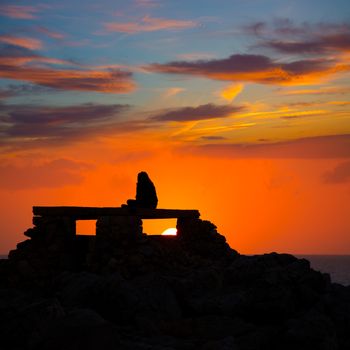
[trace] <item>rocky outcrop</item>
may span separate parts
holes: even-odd
[[[51,230],[48,223],[30,233],[31,239],[19,244],[8,260],[0,260],[0,333],[2,349],[124,349],[129,350],[160,349],[244,350],[267,349],[315,349],[330,350],[350,348],[350,288],[331,283],[329,276],[311,269],[308,261],[291,255],[274,253],[252,256],[244,256],[231,249],[212,223],[198,219],[184,219],[178,220],[178,237],[145,236],[139,232],[130,239],[118,227],[118,220],[110,227],[106,218],[100,220],[97,236],[79,243],[79,238],[61,242],[60,233],[43,235]],[[131,221],[129,227],[139,228],[139,221]]]

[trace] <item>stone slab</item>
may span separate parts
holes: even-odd
[[[48,217],[53,216],[57,217],[64,216],[70,217],[76,220],[96,220],[102,216],[136,216],[142,219],[160,219],[183,218],[199,218],[200,214],[198,210],[168,209],[156,209],[140,208],[118,207],[87,207],[65,206],[33,206],[33,212],[34,216]]]

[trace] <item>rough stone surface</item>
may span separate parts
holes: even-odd
[[[252,256],[244,256],[231,249],[212,223],[198,219],[178,219],[178,237],[142,236],[140,220],[133,218],[116,219],[106,217],[97,222],[97,237],[71,237],[72,224],[64,218],[35,220],[34,227],[25,233],[30,239],[20,243],[9,255],[9,259],[0,261],[0,328],[1,350],[50,349],[119,349],[132,350],[157,349],[161,350],[220,349],[240,350],[285,349],[346,350],[350,348],[350,287],[332,284],[328,275],[311,269],[308,261],[291,255],[274,253]]]

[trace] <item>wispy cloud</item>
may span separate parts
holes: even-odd
[[[67,65],[68,66],[77,66],[78,64],[72,61],[43,56],[32,51],[32,50],[17,46],[9,45],[0,45],[0,65],[10,65],[19,66],[27,64],[25,63],[40,64]]]
[[[350,65],[345,53],[350,52],[350,24],[320,24],[314,25],[305,23],[298,26],[288,20],[278,20],[271,24],[266,22],[257,22],[245,28],[245,33],[253,34],[258,42],[253,48],[261,51],[262,47],[285,54],[274,59],[273,54],[234,54],[225,58],[212,58],[180,59],[164,63],[154,63],[144,67],[150,71],[160,73],[197,76],[218,80],[240,82],[251,82],[265,84],[288,85],[307,85],[323,83],[328,79],[350,71]],[[232,91],[227,91],[229,97]]]
[[[133,34],[141,32],[150,32],[162,30],[178,30],[191,28],[197,26],[197,22],[190,20],[181,20],[162,18],[153,18],[149,16],[144,16],[140,21],[134,22],[109,22],[104,24],[106,30],[110,32],[119,32]]]
[[[4,100],[8,98],[13,96],[14,94],[8,89],[0,89],[0,98],[0,102],[2,102],[1,100]]]
[[[36,29],[38,32],[43,34],[51,38],[60,40],[65,38],[65,35],[62,33],[55,31],[49,29],[43,26],[37,26]]]
[[[135,4],[140,7],[149,8],[158,7],[160,5],[159,1],[155,0],[135,0]]]
[[[62,107],[35,105],[8,105],[4,104],[0,105],[0,132],[2,136],[1,146],[13,146],[15,140],[15,145],[19,147],[24,146],[29,147],[37,145],[59,145],[59,144],[77,141],[89,137],[94,137],[121,132],[134,129],[142,126],[131,121],[129,122],[125,121],[125,114],[130,108],[130,106],[117,104],[111,105],[96,104],[88,103],[90,104],[75,105]]]
[[[164,97],[167,98],[169,98],[177,95],[185,91],[185,89],[184,88],[176,87],[170,87],[172,88],[168,88],[164,93]]]
[[[187,149],[187,152],[193,152],[207,156],[237,158],[279,158],[284,159],[288,158],[305,159],[317,159],[340,158],[350,158],[350,134],[344,135],[331,135],[303,138],[294,140],[271,143],[267,143],[253,144],[249,143],[239,144],[226,143],[214,144],[208,144]]]
[[[0,90],[0,99],[6,99],[10,97],[22,96],[27,95],[35,95],[45,93],[49,93],[55,91],[55,90],[48,87],[38,85],[26,84],[10,84],[5,88]]]
[[[311,117],[323,115],[329,113],[327,110],[310,110],[306,111],[295,111],[294,114],[292,110],[290,113],[291,114],[286,114],[278,116],[282,119],[297,119],[305,117]]]
[[[336,24],[338,23],[317,23],[315,24],[305,23],[298,25],[288,19],[280,19],[272,23],[262,22],[258,22],[246,27],[247,32],[255,35],[259,39],[258,46],[267,47],[282,53],[291,54],[312,54],[329,53],[333,54],[338,51],[341,52],[350,52],[350,25],[346,23]]]
[[[332,170],[327,172],[323,175],[323,179],[325,183],[332,184],[339,184],[343,183],[348,182],[350,181],[350,161],[346,162],[343,162],[339,164],[333,169]]]
[[[242,84],[232,84],[221,90],[220,95],[222,98],[231,102],[243,91],[244,85]]]
[[[212,59],[216,56],[212,53],[198,52],[191,52],[187,53],[179,54],[176,55],[176,59],[181,60],[203,60]]]
[[[49,58],[36,54],[29,50],[12,47],[0,47],[0,77],[22,81],[25,81],[40,85],[58,89],[67,90],[94,91],[108,93],[127,93],[135,90],[135,84],[132,78],[132,73],[130,72],[117,69],[96,70],[90,69],[84,69],[80,65],[75,69],[70,68],[66,69],[60,69],[50,66],[52,64],[74,66],[73,62],[53,58]],[[27,63],[43,63],[48,66],[29,64]]]
[[[5,65],[0,65],[0,77],[22,81],[28,81],[32,83],[63,90],[70,90],[91,91],[107,93],[129,93],[135,89],[135,85],[131,79],[131,73],[116,70],[114,71],[96,71],[62,70],[51,68],[25,67]]]
[[[201,138],[202,140],[213,141],[226,140],[226,138],[222,136],[208,135],[210,136],[202,136]]]
[[[186,61],[175,61],[163,64],[156,63],[146,66],[145,69],[154,72],[170,74],[176,74],[200,76],[218,80],[229,81],[243,81],[267,84],[294,85],[311,83],[316,81],[322,77],[339,72],[350,70],[350,64],[340,64],[336,61],[331,59],[321,59],[316,58],[312,59],[297,60],[292,62],[282,63],[263,55],[241,54],[234,54],[227,58],[210,60]]]
[[[19,19],[35,19],[37,14],[38,10],[37,8],[32,6],[18,5],[0,5],[0,15],[12,18]]]
[[[169,121],[180,122],[197,121],[202,120],[224,118],[228,117],[235,113],[240,112],[243,108],[242,106],[222,105],[206,104],[195,107],[184,107],[171,109],[163,111],[149,118],[149,120],[154,121],[160,121],[165,122]]]
[[[85,123],[89,121],[100,121],[114,117],[130,107],[127,105],[107,105],[91,104],[87,104],[63,107],[52,107],[24,105],[25,106],[1,106],[8,114],[10,119],[2,118],[1,120],[16,124],[18,123],[23,124],[34,124],[42,126],[42,127],[55,125],[57,126],[62,125],[66,128],[68,124],[74,124]],[[35,127],[34,127],[32,132],[39,133],[42,132]]]
[[[281,94],[286,95],[336,95],[340,94],[341,95],[350,93],[350,88],[346,87],[340,87],[335,86],[331,87],[320,87],[316,89],[308,89],[288,90],[281,90],[277,91]]]
[[[12,164],[8,162],[2,163],[0,166],[0,187],[11,191],[34,188],[54,188],[72,185],[76,185],[82,182],[84,178],[83,174],[88,170],[94,168],[90,164],[63,158],[42,162],[38,164]]]
[[[0,42],[21,47],[33,50],[37,50],[42,48],[42,43],[40,40],[32,38],[26,37],[21,37],[10,35],[0,35]]]

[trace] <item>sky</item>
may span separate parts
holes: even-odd
[[[32,205],[119,206],[135,196],[137,172],[146,170],[157,188],[160,208],[199,209],[202,219],[212,221],[226,238],[231,247],[244,254],[257,254],[275,251],[299,254],[350,254],[350,2],[346,0],[244,0],[185,0],[76,1],[0,1],[0,253],[6,253],[24,239],[23,232],[32,225]],[[78,223],[81,233],[91,233],[91,224]],[[145,224],[145,230],[164,230],[153,222]]]

